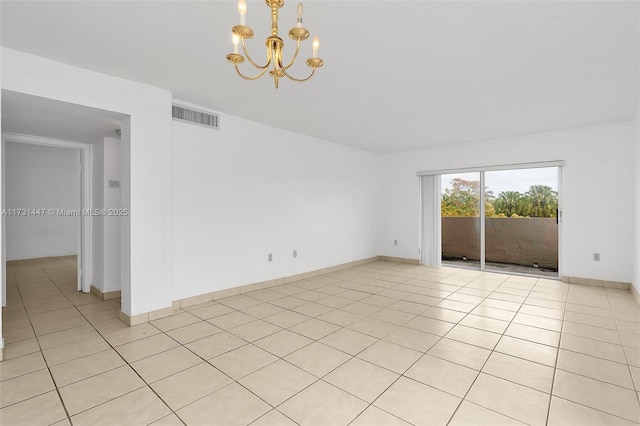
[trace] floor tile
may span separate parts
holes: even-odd
[[[374,337],[345,328],[337,331],[321,339],[320,342],[332,347],[352,355],[355,355],[379,340]]]
[[[375,406],[415,425],[446,425],[460,403],[460,399],[444,392],[410,379],[402,377],[397,381],[374,402]],[[424,401],[430,401],[426,405]]]
[[[278,411],[274,409],[263,415],[263,416],[251,423],[251,426],[296,426],[296,423]]]
[[[230,378],[208,363],[204,362],[193,367],[153,383],[151,386],[158,394],[173,410],[177,410],[206,396],[226,386],[232,382]]]
[[[552,388],[554,373],[554,368],[517,357],[507,355],[497,352],[493,352],[483,368],[482,372],[488,374],[526,386],[546,393],[550,393]]]
[[[278,407],[278,410],[302,426],[321,425],[344,426],[348,424],[367,407],[367,403],[327,383],[320,380],[302,391]]]
[[[405,327],[428,333],[440,336],[444,336],[449,330],[455,326],[455,324],[448,322],[426,317],[422,316],[418,316],[404,325]],[[429,314],[429,311],[425,312]]]
[[[378,408],[372,405],[362,412],[354,421],[349,424],[349,426],[410,426],[410,424],[397,417]]]
[[[263,320],[283,328],[288,328],[300,323],[304,322],[310,319],[310,317],[291,311],[285,310],[279,313],[265,317]]]
[[[449,339],[456,340],[462,342],[481,347],[491,350],[495,347],[501,336],[502,335],[474,328],[473,328],[458,324],[449,331],[445,336]]]
[[[209,363],[234,379],[237,380],[262,368],[278,360],[278,358],[270,353],[251,344],[249,344],[225,353],[209,360]]]
[[[11,359],[0,362],[0,382],[45,368],[47,367],[42,354],[39,352],[34,353]]]
[[[555,366],[558,349],[553,347],[507,336],[503,336],[495,349],[495,351],[510,355],[553,367]]]
[[[380,340],[369,347],[357,355],[360,358],[371,363],[382,367],[400,374],[404,373],[423,353],[398,345],[382,340]]]
[[[115,369],[66,386],[59,389],[62,398],[68,411],[72,416],[83,411],[101,404],[105,402],[145,386],[144,382],[137,375],[129,366],[124,366]]]
[[[465,400],[460,406],[447,426],[523,426],[526,424],[491,410]]]
[[[190,350],[199,356],[207,360],[247,344],[247,342],[227,332],[221,332],[205,338],[197,340],[185,345]]]
[[[236,383],[233,383],[177,411],[176,414],[189,425],[209,425],[214,418],[217,424],[232,426],[237,425],[246,425],[270,411],[271,407],[263,401]]]
[[[279,360],[248,375],[238,381],[239,383],[270,404],[275,407],[316,381],[316,377],[283,360]]]
[[[348,328],[377,338],[382,338],[397,329],[398,325],[371,318],[364,318],[356,322],[349,325]]]
[[[410,378],[461,398],[463,398],[475,379],[478,375],[478,371],[426,354],[408,369],[404,375]]]
[[[0,383],[0,408],[2,408],[48,392],[54,390],[55,386],[47,369],[43,369],[23,375],[4,381]]]
[[[481,373],[471,388],[466,398],[469,401],[509,417],[511,417],[530,425],[545,425],[550,395],[548,394],[501,379]]]
[[[202,321],[201,319],[187,312],[177,314],[149,322],[162,331],[166,332],[168,331]]]
[[[177,342],[164,334],[160,334],[119,346],[115,348],[118,352],[127,362],[131,363],[174,348],[180,345]]]
[[[489,350],[475,346],[445,338],[443,338],[430,349],[427,354],[449,361],[477,370],[480,370],[491,353]]]
[[[401,376],[388,370],[357,358],[353,358],[324,377],[325,381],[355,396],[368,402],[372,402],[388,388],[396,380]]]
[[[552,397],[547,426],[561,426],[570,425],[593,426],[611,425],[622,426],[631,426],[636,424],[621,418],[613,416],[602,411],[597,410],[554,396]]]
[[[125,365],[125,361],[120,356],[117,352],[111,349],[100,352],[61,364],[50,367],[51,372],[56,382],[56,386],[61,387],[88,378]]]
[[[500,334],[504,333],[508,326],[509,326],[509,322],[481,316],[477,315],[469,314],[460,321],[459,325],[461,325]]]
[[[205,321],[200,321],[200,322],[174,329],[166,333],[168,335],[183,345],[221,332],[222,330]]]
[[[319,342],[314,342],[285,357],[285,360],[318,377],[322,377],[347,361],[352,358],[350,355]]]
[[[147,386],[107,402],[92,409],[83,412],[72,417],[74,426],[111,426],[116,424],[122,426],[132,426],[151,423],[168,415],[170,411],[154,393]]]
[[[300,323],[289,328],[289,330],[302,335],[309,338],[313,340],[317,340],[322,338],[340,329],[341,327],[331,323],[313,318],[307,321]]]
[[[582,354],[561,349],[559,352],[556,368],[589,377],[619,386],[635,390],[628,365],[602,359]]]
[[[300,335],[287,330],[283,330],[279,332],[254,342],[255,345],[279,357],[283,357],[313,342],[312,340]]]
[[[439,336],[404,327],[399,327],[399,328],[386,336],[385,336],[383,340],[421,352],[425,352],[433,346],[440,338]]]
[[[560,340],[560,333],[553,331],[526,325],[511,323],[508,327],[504,334],[513,337],[550,346],[558,347]]]
[[[184,347],[180,346],[135,362],[131,363],[131,367],[148,383],[152,383],[156,381],[196,365],[203,360]]]
[[[249,342],[251,342],[273,334],[281,330],[281,328],[265,321],[257,320],[236,327],[229,330],[229,332]]]
[[[636,393],[630,390],[603,382],[561,370],[556,371],[553,391],[553,395],[584,405],[588,406],[615,416],[621,417],[632,421],[636,421],[640,419],[640,407]]]
[[[1,409],[0,410],[0,418],[3,424],[19,426],[29,426],[42,424],[45,425],[56,423],[58,421],[66,419],[66,414],[56,391],[52,391],[41,395]]]

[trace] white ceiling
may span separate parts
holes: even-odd
[[[250,83],[239,78],[224,57],[231,51],[230,27],[238,23],[236,1],[1,1],[1,45],[78,66],[172,90],[175,98],[270,125],[375,152],[394,152],[425,147],[587,126],[630,119],[638,105],[639,47],[639,2],[633,1],[305,1],[305,26],[321,40],[320,55],[326,64],[309,83],[299,84],[283,80],[277,91],[268,77]],[[248,2],[247,24],[253,26],[257,37],[247,42],[254,57],[262,59],[264,38],[268,35],[269,11],[262,0]],[[280,30],[285,40],[285,57],[292,49],[286,34],[295,21],[295,2],[288,0],[281,11]],[[307,40],[301,60],[310,56],[311,46]]]

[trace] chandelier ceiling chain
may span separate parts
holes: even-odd
[[[319,44],[318,36],[312,41],[312,57],[306,60],[306,65],[312,68],[310,75],[301,79],[291,76],[288,71],[295,62],[300,50],[301,42],[309,38],[309,31],[302,27],[303,4],[299,3],[297,9],[297,23],[289,32],[289,37],[296,42],[296,48],[291,60],[287,65],[283,64],[282,60],[283,56],[284,42],[278,35],[278,17],[279,10],[284,4],[284,0],[264,0],[271,11],[271,35],[267,38],[265,43],[267,50],[267,63],[263,66],[259,65],[252,59],[247,50],[245,41],[253,37],[254,33],[252,29],[246,25],[246,17],[247,9],[246,0],[238,0],[238,9],[240,17],[240,24],[232,27],[232,39],[234,51],[226,56],[228,61],[232,63],[238,75],[246,80],[257,80],[269,70],[269,75],[273,77],[276,90],[278,87],[279,79],[285,77],[296,82],[303,82],[309,80],[315,73],[316,69],[322,67],[324,63],[317,55]],[[258,70],[258,74],[252,77],[244,75],[237,66],[245,61],[245,55],[249,63]],[[241,44],[244,55],[238,53]]]

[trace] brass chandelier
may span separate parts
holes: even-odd
[[[324,63],[317,55],[319,44],[318,37],[314,38],[312,45],[312,57],[306,60],[306,65],[312,68],[310,75],[301,79],[292,76],[287,72],[297,58],[302,41],[306,40],[309,36],[309,31],[302,27],[303,4],[299,3],[297,9],[297,24],[289,32],[289,37],[296,42],[296,48],[291,60],[287,65],[283,64],[283,55],[284,41],[278,35],[278,11],[284,4],[284,0],[264,0],[271,11],[271,35],[266,39],[267,61],[264,66],[259,65],[252,59],[247,50],[245,40],[252,38],[254,34],[253,30],[246,25],[246,15],[247,9],[246,0],[238,0],[238,9],[240,16],[240,24],[232,27],[232,39],[234,51],[226,56],[228,61],[233,64],[238,75],[246,80],[257,80],[269,70],[269,75],[273,77],[276,90],[278,87],[279,79],[285,77],[296,82],[303,82],[309,80],[315,73],[316,69],[322,67]],[[247,60],[259,71],[256,76],[250,77],[241,73],[237,66],[245,61],[245,57],[238,53],[240,43]]]

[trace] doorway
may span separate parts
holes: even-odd
[[[422,264],[440,264],[486,271],[541,276],[556,278],[560,276],[560,246],[561,210],[560,195],[562,162],[550,162],[491,167],[487,168],[454,170],[418,173],[421,179],[423,203],[422,228],[428,231],[422,235],[422,252],[437,252],[438,256],[423,256]],[[435,186],[431,183],[435,176],[440,183]]]

